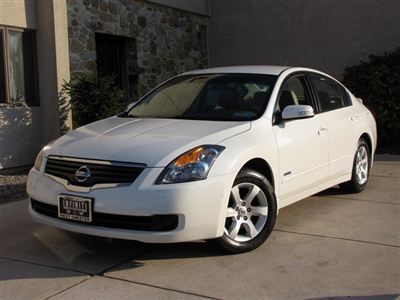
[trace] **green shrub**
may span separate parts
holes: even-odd
[[[400,124],[399,120],[400,112],[400,47],[394,51],[380,56],[371,55],[367,61],[363,61],[358,65],[346,67],[343,82],[356,96],[363,99],[364,103],[374,114],[377,122],[378,132],[378,152],[385,153],[400,154]]]
[[[85,73],[73,79],[69,82],[65,82],[62,87],[61,97],[69,96],[72,110],[73,127],[74,128],[105,118],[115,115],[125,110],[127,105],[127,101],[122,90],[116,85],[113,77],[104,77],[91,73]]]

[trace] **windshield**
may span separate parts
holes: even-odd
[[[253,120],[260,117],[266,109],[272,90],[276,81],[277,76],[253,74],[201,74],[197,75],[191,75],[179,76],[169,81],[149,94],[144,98],[129,111],[121,115],[121,117],[154,118],[171,118],[205,120],[240,121]]]

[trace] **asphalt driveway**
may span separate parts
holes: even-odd
[[[283,209],[278,217],[277,225],[267,243],[255,251],[239,255],[223,256],[202,242],[164,245],[154,245],[128,241],[107,239],[71,233],[33,223],[27,214],[28,200],[22,200],[0,206],[0,299],[189,299],[194,298],[255,299],[272,299],[376,296],[388,299],[398,298],[400,294],[400,161],[380,161],[375,163],[368,187],[364,192],[355,195],[341,194],[334,188]]]

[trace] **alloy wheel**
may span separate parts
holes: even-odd
[[[362,185],[367,181],[368,177],[368,167],[369,169],[368,155],[367,148],[366,150],[365,146],[360,146],[357,152],[356,157],[356,176],[357,182],[361,185]]]
[[[236,184],[232,189],[226,215],[225,233],[229,238],[237,242],[246,242],[256,237],[261,232],[265,225],[268,217],[268,204],[266,196],[262,189],[253,183],[247,182]]]

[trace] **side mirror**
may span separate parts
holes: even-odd
[[[314,111],[312,107],[308,105],[289,105],[284,108],[284,109],[282,113],[282,119],[285,120],[299,119],[313,117],[314,115]]]
[[[127,107],[126,111],[128,111],[136,105],[139,101],[135,101],[135,102],[130,103]]]

